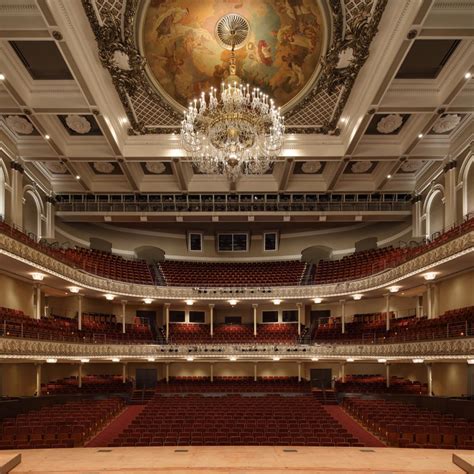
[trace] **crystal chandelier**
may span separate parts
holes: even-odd
[[[284,119],[280,113],[280,109],[275,107],[273,100],[257,88],[252,88],[248,85],[242,85],[236,73],[235,51],[244,45],[249,31],[249,25],[245,17],[232,13],[221,18],[216,25],[216,35],[220,45],[231,51],[229,73],[227,80],[221,84],[220,91],[213,87],[206,93],[202,92],[200,99],[194,99],[184,113],[181,129],[181,139],[183,146],[197,169],[204,174],[224,175],[231,181],[236,181],[243,175],[265,174],[280,153],[284,138]]]

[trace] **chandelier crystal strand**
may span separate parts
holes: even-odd
[[[200,98],[192,101],[184,112],[181,130],[181,140],[186,151],[190,156],[194,165],[201,173],[223,175],[232,181],[236,181],[243,175],[265,174],[280,153],[284,138],[284,117],[280,114],[280,110],[269,97],[257,88],[242,85],[236,74],[234,38],[238,38],[243,46],[242,31],[233,30],[229,27],[228,37],[220,40],[231,41],[230,75],[226,82],[222,83],[219,91],[212,86],[207,94],[203,92]]]

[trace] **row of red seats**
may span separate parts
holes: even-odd
[[[156,395],[132,422],[109,446],[158,446],[197,445],[255,445],[362,446],[364,445],[337,422],[312,395],[292,395],[286,396],[276,395],[254,396],[227,395],[223,396],[182,395]]]
[[[118,398],[113,399],[91,400],[84,400],[69,402],[62,405],[52,405],[14,417],[4,418],[0,424],[0,449],[25,449],[62,448],[78,446],[83,446],[85,442],[101,429],[123,408],[124,402]]]
[[[80,332],[77,328],[77,320],[58,316],[54,316],[37,320],[32,318],[21,311],[0,307],[0,335],[8,337],[17,337],[30,339],[51,340],[76,342],[99,343],[148,343],[153,342],[153,337],[149,326],[137,326],[126,324],[126,333],[122,333],[121,325],[117,325],[116,329],[112,331],[108,328],[92,328],[84,327]]]
[[[386,385],[386,378],[380,375],[346,375],[344,381],[338,379],[335,383],[335,391],[343,393],[397,393],[426,395],[428,391],[427,384],[423,384],[417,381],[410,381],[410,380],[395,376],[390,377],[390,383],[388,388]]]
[[[214,325],[214,335],[210,336],[210,326],[206,324],[188,323],[170,323],[170,342],[177,344],[186,344],[199,343],[203,344],[220,343],[232,343],[236,344],[243,343],[296,343],[298,334],[297,324],[289,323],[277,323],[259,324],[257,327],[257,337],[253,333],[253,326],[247,325]]]
[[[238,262],[225,262],[220,263],[198,262],[165,261],[158,264],[166,284],[170,286],[220,287],[228,287],[293,286],[300,285],[306,268],[306,263],[299,261],[261,262],[242,263]]]
[[[170,377],[168,382],[163,380],[159,382],[156,387],[156,391],[160,393],[201,393],[220,392],[227,393],[256,392],[260,393],[277,392],[310,392],[310,384],[306,381],[298,382],[298,377],[258,377],[256,382],[253,377],[234,377],[216,376],[211,383],[210,377]]]
[[[321,261],[316,265],[312,271],[312,282],[316,284],[324,284],[357,279],[361,278],[392,268],[446,243],[450,240],[464,233],[474,230],[474,217],[466,217],[463,223],[455,226],[435,238],[430,242],[419,245],[415,247],[398,248],[388,247],[358,252],[335,261]]]
[[[431,410],[419,408],[410,404],[395,401],[379,400],[375,399],[367,400],[355,398],[345,398],[342,406],[364,425],[391,445],[397,447],[420,448],[474,449],[474,422],[461,418],[457,418],[451,414],[444,414]]]
[[[131,381],[122,382],[122,376],[114,375],[87,375],[82,377],[82,387],[79,389],[78,378],[79,377],[73,376],[49,382],[41,385],[41,391],[42,395],[55,395],[62,394],[85,393],[125,393],[131,392],[133,385]]]
[[[455,338],[472,336],[474,332],[474,306],[448,311],[437,318],[429,319],[422,317],[418,318],[414,316],[390,320],[390,329],[387,333],[384,318],[384,312],[381,319],[374,323],[367,323],[353,322],[345,324],[345,331],[343,335],[340,321],[321,324],[316,328],[313,337],[314,341],[335,340],[364,340],[368,342],[399,342],[421,340]]]

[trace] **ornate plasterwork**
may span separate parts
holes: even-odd
[[[230,344],[191,346],[181,345],[109,344],[87,344],[32,340],[16,338],[0,338],[0,358],[16,360],[53,357],[78,360],[82,357],[104,361],[116,357],[130,361],[153,357],[158,361],[182,361],[192,352],[194,360],[227,360],[230,355],[238,356],[238,360],[272,360],[272,356],[277,355],[283,360],[308,361],[313,358],[344,360],[348,357],[370,360],[374,360],[380,357],[401,361],[415,357],[432,358],[437,360],[465,358],[474,354],[474,338],[453,339],[430,341],[421,341],[392,344],[327,344],[301,345],[276,345],[250,344],[234,345]]]
[[[6,118],[7,124],[13,131],[22,135],[29,135],[33,133],[34,129],[32,124],[26,118],[16,115],[11,115]]]
[[[65,120],[69,128],[77,133],[82,134],[88,134],[91,129],[91,124],[87,118],[82,116],[72,114],[74,115],[68,115]]]
[[[321,169],[323,165],[321,161],[307,161],[302,164],[301,169],[303,173],[308,174],[313,174],[318,173]]]
[[[359,72],[368,57],[370,45],[377,31],[379,22],[388,0],[329,0],[328,5],[332,19],[332,35],[327,54],[322,61],[321,77],[303,99],[293,108],[286,113],[288,133],[338,133],[337,123]],[[129,134],[170,133],[178,129],[182,118],[155,90],[148,81],[145,70],[145,60],[136,44],[134,31],[138,0],[81,0],[97,41],[99,57],[104,67],[108,69],[131,125]]]
[[[434,265],[443,263],[470,253],[474,251],[474,232],[469,232],[398,266],[362,279],[332,284],[283,287],[273,288],[271,295],[275,298],[288,299],[308,299],[316,297],[346,296],[367,291],[388,287],[407,277],[429,270]],[[122,296],[171,300],[200,299],[201,295],[198,288],[180,287],[162,287],[121,282],[99,277],[74,268],[40,251],[14,239],[0,232],[0,253],[33,266],[39,270],[66,280],[72,285]],[[206,300],[217,300],[228,299],[233,290],[240,300],[253,300],[263,297],[268,298],[268,294],[261,292],[255,288],[240,288],[225,288],[225,296],[220,292],[221,288],[216,288],[216,292],[210,291],[204,296]]]
[[[403,123],[403,119],[401,115],[397,114],[390,114],[380,119],[380,120],[377,124],[377,130],[381,133],[385,134],[389,134],[400,128]]]
[[[451,131],[457,127],[461,120],[461,116],[457,114],[446,114],[439,118],[432,128],[433,132],[437,134],[443,134]]]

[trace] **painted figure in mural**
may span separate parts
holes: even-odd
[[[323,17],[316,0],[152,0],[146,12],[143,31],[144,52],[150,68],[160,87],[173,99],[183,105],[187,105],[189,101],[212,86],[218,87],[228,74],[229,51],[223,49],[215,39],[214,31],[216,23],[223,15],[234,11],[244,16],[250,23],[250,32],[247,42],[237,53],[238,74],[243,83],[249,83],[260,88],[274,98],[278,105],[283,105],[295,97],[314,77],[314,73],[319,63],[324,33]],[[263,17],[267,18],[265,22],[258,21]]]

